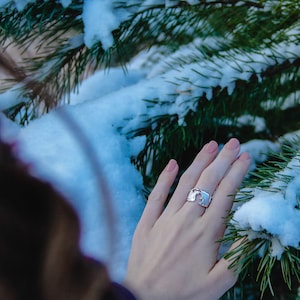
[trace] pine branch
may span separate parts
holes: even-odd
[[[251,265],[258,261],[256,273],[258,274],[256,280],[260,282],[261,298],[268,288],[274,297],[272,278],[278,267],[281,269],[283,279],[288,289],[292,290],[299,281],[300,275],[300,268],[299,247],[283,246],[280,241],[279,237],[274,236],[262,227],[260,231],[255,231],[251,228],[245,229],[241,229],[236,223],[234,219],[234,213],[230,216],[232,220],[229,224],[229,231],[225,237],[224,242],[240,241],[240,244],[232,251],[224,257],[232,262],[230,267],[242,271],[242,279],[247,273]],[[295,178],[285,175],[281,172],[288,167],[292,158],[299,157],[300,151],[299,138],[289,145],[285,145],[282,152],[274,154],[274,162],[270,161],[259,168],[252,175],[255,179],[247,182],[246,187],[240,193],[238,199],[239,203],[245,203],[249,201],[253,198],[253,189],[260,189],[274,193],[282,193],[284,188]],[[282,253],[279,257],[273,254],[276,243],[282,249]],[[283,183],[280,185],[274,184],[277,180]],[[300,168],[300,166],[293,165],[292,168]]]
[[[67,8],[63,8],[58,2],[40,0],[27,6],[23,11],[19,13],[12,4],[2,11],[0,25],[1,29],[2,41],[10,37],[25,50],[34,40],[37,44],[37,49],[40,53],[39,57],[23,66],[27,78],[42,78],[38,85],[55,99],[51,106],[46,101],[44,105],[46,111],[57,105],[60,98],[76,89],[86,73],[90,73],[102,66],[107,67],[114,63],[123,65],[139,51],[154,45],[161,46],[167,46],[174,51],[184,44],[190,43],[195,37],[203,39],[203,45],[196,47],[196,55],[192,56],[195,61],[214,56],[229,55],[231,50],[241,53],[261,49],[267,45],[271,50],[273,45],[279,42],[299,39],[298,35],[290,36],[286,32],[298,22],[299,7],[293,2],[276,3],[272,5],[267,1],[256,2],[252,1],[229,1],[203,2],[198,5],[189,5],[182,0],[176,7],[151,7],[136,11],[113,32],[115,43],[110,49],[104,52],[100,42],[94,44],[91,49],[87,49],[82,43],[74,47],[70,46],[70,41],[83,32],[83,26],[82,19],[77,17],[82,13],[82,1],[75,1]],[[32,96],[33,102],[38,103],[43,99],[36,94],[26,90],[25,84],[25,94]],[[204,43],[208,36],[216,40],[218,47],[210,46],[210,42]],[[186,60],[181,60],[181,64],[187,64]],[[197,59],[197,52],[202,54]],[[270,6],[266,10],[265,5]]]
[[[39,0],[34,3],[27,5],[22,11],[18,11],[12,3],[1,9],[0,13],[1,15],[0,24],[2,41],[4,41],[8,38],[13,38],[14,42],[26,48],[26,46],[33,42],[38,42],[40,46],[45,43],[47,44],[58,37],[62,35],[65,31],[70,29],[82,31],[83,29],[83,24],[79,17],[82,11],[82,1],[75,1],[67,8],[63,8],[62,5],[54,1],[45,1]]]
[[[273,43],[278,43],[283,41],[289,39],[285,32],[298,23],[299,7],[294,1],[288,4],[285,2],[272,4],[268,1],[262,1],[258,4],[249,9],[250,2],[246,1],[247,5],[240,1],[227,1],[221,7],[218,2],[210,1],[195,5],[188,5],[184,2],[176,6],[167,8],[161,5],[148,7],[144,10],[134,14],[131,19],[121,25],[120,30],[120,46],[124,43],[125,45],[132,40],[135,44],[160,45],[165,45],[173,48],[191,41],[196,36],[204,39],[211,36],[215,37],[219,36],[226,37],[228,43],[224,43],[223,51],[234,48],[246,51],[268,47]],[[299,40],[299,36],[295,33],[294,37]],[[144,29],[139,33],[138,28]],[[181,43],[176,46],[176,41]],[[163,39],[160,37],[163,32]],[[264,5],[268,5],[268,9]]]
[[[270,67],[260,75],[260,81],[257,75],[253,75],[249,80],[236,80],[234,91],[230,95],[227,88],[212,87],[212,97],[209,101],[203,93],[202,96],[199,88],[199,96],[194,98],[190,97],[182,107],[186,104],[183,115],[174,114],[158,115],[152,118],[148,116],[141,117],[141,127],[126,134],[130,136],[146,135],[147,139],[145,149],[132,161],[144,176],[146,186],[151,188],[160,171],[160,167],[171,157],[176,158],[185,169],[191,161],[186,157],[193,157],[204,144],[213,138],[224,144],[230,136],[238,136],[242,142],[257,138],[275,140],[284,133],[299,129],[298,121],[300,117],[299,110],[300,105],[299,98],[295,99],[295,104],[285,110],[281,108],[285,99],[290,95],[297,92],[300,81],[298,60],[293,63],[286,61],[279,65]],[[251,123],[243,125],[239,123],[239,118],[247,115],[261,117],[264,121],[266,127],[259,133]],[[150,110],[160,106],[162,111],[166,111],[166,107],[174,105],[178,95],[174,95],[174,101],[164,101],[160,99],[148,100]],[[151,164],[151,177],[147,180],[149,168]],[[269,109],[267,104],[270,99],[272,105]],[[181,145],[181,147],[174,147],[174,145]],[[179,123],[179,117],[183,120]]]

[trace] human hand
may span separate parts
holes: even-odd
[[[218,146],[216,142],[212,141],[204,146],[191,165],[182,176],[176,189],[167,207],[163,209],[166,198],[178,172],[178,165],[175,160],[171,160],[161,174],[150,196],[134,235],[125,283],[142,300],[192,300],[196,299],[207,300],[217,299],[236,283],[237,275],[234,271],[228,268],[230,263],[223,258],[218,261],[218,253],[220,245],[217,241],[223,237],[225,229],[225,220],[231,208],[235,194],[250,166],[250,156],[246,153],[242,153],[239,157],[240,145],[238,140],[233,137],[223,148],[218,155]],[[192,202],[187,201],[188,192],[194,187],[201,188],[214,197],[209,207],[205,208],[199,205],[198,201]]]

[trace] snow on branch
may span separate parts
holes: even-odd
[[[273,177],[267,176],[254,188],[247,192],[252,195],[252,199],[244,203],[234,212],[231,223],[241,234],[247,236],[248,240],[253,241],[257,239],[270,241],[270,255],[279,259],[289,246],[298,249],[300,244],[300,162],[299,137],[293,139],[295,140],[291,143],[298,149],[292,158],[281,171],[274,173]],[[263,173],[263,166],[261,171]]]

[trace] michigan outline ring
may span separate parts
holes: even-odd
[[[186,201],[193,202],[197,201],[200,206],[207,208],[210,204],[212,199],[209,193],[202,189],[197,188],[193,188],[189,193]]]

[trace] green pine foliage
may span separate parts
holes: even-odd
[[[189,70],[189,75],[174,79],[175,92],[173,104],[165,99],[140,99],[152,107],[172,106],[179,95],[186,95],[181,115],[177,114],[145,115],[137,128],[125,134],[129,137],[146,135],[146,146],[132,161],[143,175],[146,193],[151,189],[162,167],[170,157],[176,158],[184,170],[198,151],[209,139],[215,139],[222,144],[232,136],[238,137],[242,143],[255,139],[277,141],[280,136],[299,129],[300,111],[299,89],[300,85],[300,57],[299,48],[291,46],[300,44],[300,2],[295,0],[203,1],[196,5],[189,5],[187,1],[180,1],[172,7],[159,5],[137,10],[140,2],[128,8],[125,1],[114,1],[115,6],[131,9],[133,15],[113,31],[114,43],[109,49],[104,50],[100,41],[88,49],[83,42],[84,25],[81,17],[83,0],[74,0],[66,9],[59,2],[38,0],[27,5],[24,10],[18,11],[12,3],[0,10],[0,36],[2,44],[9,42],[24,50],[34,42],[37,52],[36,57],[19,65],[18,76],[2,85],[6,90],[18,82],[20,95],[27,99],[4,112],[12,119],[24,124],[68,100],[70,93],[77,90],[81,81],[97,69],[120,65],[126,70],[126,63],[143,50],[151,49],[153,54],[147,63],[153,66],[165,61],[163,73],[175,70]],[[243,275],[238,286],[227,295],[228,299],[257,299],[261,297],[276,299],[278,294],[285,299],[294,299],[300,274],[299,249],[287,249],[280,262],[268,255],[266,240],[249,241],[245,240],[238,249],[245,255],[243,259]],[[281,157],[276,157],[276,163],[269,162],[250,177],[248,184],[268,189],[268,184],[263,179],[272,177],[299,150],[293,148],[291,152],[285,151]],[[227,73],[223,68],[224,64],[234,66],[237,76],[226,82]],[[227,242],[243,235],[232,227]],[[261,63],[263,58],[265,62],[265,68],[256,68],[256,63]],[[264,121],[264,126],[256,128],[257,119]],[[190,50],[183,55],[179,55],[183,46]],[[258,255],[261,248],[266,252],[261,260]],[[251,199],[252,193],[244,195],[243,201]],[[280,51],[285,46],[290,46],[288,52]],[[181,89],[183,82],[189,88]],[[214,84],[223,80],[227,84]],[[200,81],[195,82],[195,75]],[[206,75],[209,68],[210,76]]]
[[[300,247],[296,248],[292,247],[285,247],[280,259],[272,254],[272,243],[274,243],[274,238],[270,233],[265,230],[258,232],[252,232],[257,238],[249,239],[245,238],[251,229],[243,230],[236,228],[234,222],[229,222],[229,229],[223,240],[226,243],[236,241],[240,241],[237,247],[224,256],[231,261],[231,267],[241,272],[239,283],[235,288],[242,289],[246,299],[250,299],[256,289],[256,297],[263,299],[297,299],[300,277],[300,259],[299,255]],[[284,188],[295,178],[284,174],[283,170],[288,167],[292,158],[298,157],[299,162],[300,148],[300,138],[287,143],[282,148],[282,152],[273,154],[268,161],[259,166],[244,183],[244,186],[237,197],[237,201],[239,205],[253,199],[253,189],[259,189],[273,193],[284,193]],[[282,183],[275,188],[272,184],[277,181]],[[294,168],[300,168],[300,164],[291,166]],[[296,210],[300,208],[298,199],[298,203]],[[277,172],[273,173],[276,168]]]

